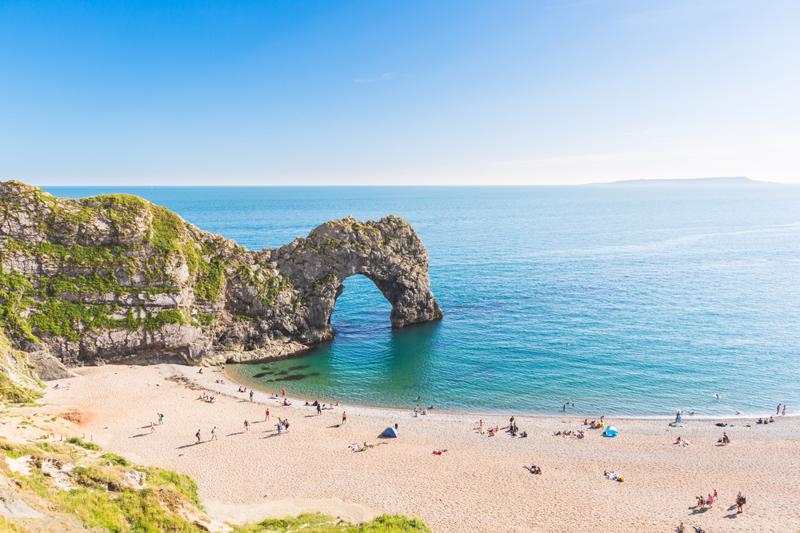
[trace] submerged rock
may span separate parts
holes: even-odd
[[[391,322],[395,328],[440,319],[443,315],[429,287],[427,250],[411,225],[393,215],[377,221],[361,222],[349,217],[324,223],[309,234],[277,249],[250,251],[232,241],[196,228],[168,210],[135,196],[118,194],[81,199],[61,199],[26,184],[11,181],[0,183],[0,326],[18,347],[27,351],[48,350],[67,366],[113,362],[161,362],[171,360],[191,363],[256,360],[299,353],[335,335],[329,319],[345,278],[359,274],[369,277],[392,305]],[[58,373],[53,364],[45,374]]]

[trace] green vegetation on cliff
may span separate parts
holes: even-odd
[[[207,531],[212,521],[202,509],[195,482],[188,476],[160,468],[139,466],[113,453],[103,453],[96,445],[77,439],[70,439],[63,443],[41,441],[28,444],[16,444],[0,438],[0,456],[25,462],[28,472],[12,471],[4,460],[0,462],[0,474],[12,479],[21,495],[29,495],[29,500],[36,503],[39,510],[54,518],[67,516],[76,521],[75,529],[92,528],[115,533],[132,532],[159,533],[199,533]],[[371,521],[354,525],[322,514],[305,514],[295,517],[265,520],[256,524],[231,526],[235,533],[257,533],[302,531],[308,533],[426,533],[430,531],[421,521],[400,516],[381,516]],[[0,523],[0,531],[24,531],[26,525],[7,520]]]
[[[27,354],[13,348],[10,342],[5,335],[1,326],[0,329],[0,403],[19,404],[25,404],[33,402],[41,396],[39,389],[40,383],[33,373],[28,362]]]
[[[296,516],[279,519],[268,519],[253,525],[235,527],[234,532],[239,533],[288,533],[293,532],[320,533],[425,533],[430,531],[421,520],[397,515],[382,515],[371,521],[353,525],[327,515],[311,513],[307,513]]]

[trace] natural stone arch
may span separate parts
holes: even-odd
[[[327,222],[313,230],[306,239],[298,239],[277,252],[277,262],[282,273],[290,278],[296,288],[300,288],[308,297],[306,319],[311,342],[329,339],[333,334],[330,321],[337,297],[342,293],[344,280],[353,275],[362,275],[371,280],[393,307],[390,316],[392,327],[397,328],[438,319],[444,316],[430,289],[427,251],[413,228],[399,217],[390,216],[377,221],[362,223],[352,218]]]
[[[81,199],[57,198],[35,187],[12,181],[0,183],[0,326],[15,345],[29,351],[49,351],[69,366],[110,362],[151,362],[178,359],[189,363],[258,360],[297,354],[334,335],[329,320],[344,278],[360,273],[371,279],[392,305],[391,324],[396,328],[443,317],[429,286],[427,250],[410,225],[394,215],[370,223],[347,218],[322,224],[308,235],[278,249],[248,250],[232,241],[196,228],[169,210],[134,196],[117,194]]]

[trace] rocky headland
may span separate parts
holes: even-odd
[[[82,199],[61,199],[27,184],[10,181],[0,183],[0,326],[16,348],[29,352],[46,377],[59,375],[61,368],[48,354],[68,367],[88,364],[179,361],[193,364],[266,359],[299,353],[334,336],[329,317],[347,276],[359,274],[369,277],[392,305],[391,322],[395,328],[442,318],[442,313],[430,289],[427,250],[413,228],[402,219],[392,215],[377,221],[360,222],[352,218],[329,221],[281,248],[251,251],[223,237],[198,229],[167,209],[132,195],[114,194]]]

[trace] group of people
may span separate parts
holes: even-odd
[[[765,424],[774,423],[775,421],[774,417],[770,416],[769,418],[759,418],[756,422],[756,424]]]
[[[712,493],[710,493],[705,497],[701,496],[696,496],[697,506],[698,509],[702,509],[711,508],[718,497],[717,489],[714,489]]]
[[[214,403],[216,397],[209,394],[204,391],[205,392],[202,392],[198,398],[198,399],[207,403]]]
[[[785,417],[786,413],[787,405],[784,403],[778,403],[776,410],[776,415],[781,414]]]
[[[288,431],[289,427],[289,423],[288,418],[280,419],[282,418],[278,417],[278,421],[276,425],[277,432],[280,436],[284,431]]]
[[[317,399],[312,403],[307,402],[309,401],[305,401],[305,406],[315,407],[317,415],[321,415],[324,409],[328,410],[330,409],[334,409],[334,405],[332,404],[328,406],[324,403],[320,403]],[[338,407],[338,402],[336,404]]]
[[[585,435],[583,430],[560,430],[555,432],[554,431],[554,436],[570,437],[574,437],[578,439],[584,439]]]
[[[526,438],[528,435],[527,431],[521,430],[520,429],[517,424],[514,415],[509,420],[509,425],[503,428],[512,436],[515,437]],[[479,419],[476,429],[480,435],[488,434],[489,437],[493,437],[502,429],[497,425],[487,428],[485,427],[485,423],[483,419]]]
[[[717,440],[717,444],[723,446],[728,444],[731,442],[729,437],[726,432],[723,432],[723,436]]]
[[[586,417],[583,422],[583,426],[587,426],[591,429],[602,429],[605,427],[604,416],[605,415],[601,415],[598,422],[598,420],[593,420],[589,421]]]
[[[419,416],[420,415],[426,415],[428,414],[428,410],[433,410],[435,406],[431,405],[426,408],[420,408],[419,406],[415,406],[414,410],[413,411],[415,417]]]

